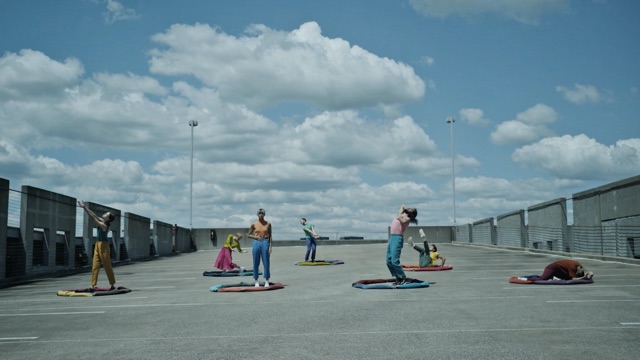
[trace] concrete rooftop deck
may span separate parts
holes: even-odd
[[[540,273],[547,264],[560,258],[550,255],[472,246],[439,244],[439,251],[455,269],[441,272],[408,272],[408,276],[432,282],[429,288],[404,290],[364,290],[352,288],[351,284],[358,280],[390,277],[384,263],[386,244],[352,245],[324,245],[319,242],[317,259],[344,259],[345,265],[305,267],[294,266],[294,262],[303,260],[304,246],[275,247],[271,259],[272,280],[286,285],[285,289],[252,293],[211,293],[208,288],[215,284],[251,281],[251,277],[215,278],[202,276],[203,271],[210,270],[218,251],[205,251],[115,267],[118,284],[133,289],[129,294],[88,298],[56,297],[56,290],[88,287],[89,273],[43,280],[0,290],[0,358],[5,359],[400,359],[637,359],[640,352],[640,266],[580,258],[586,268],[595,272],[595,284],[566,286],[518,285],[507,283],[510,276]],[[417,252],[405,245],[402,263],[417,263]],[[234,254],[235,262],[250,268],[251,254]],[[99,285],[106,285],[106,276],[101,269]]]

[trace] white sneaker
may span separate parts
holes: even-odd
[[[419,229],[419,231],[420,237],[424,240],[426,240],[426,235],[424,231],[422,230],[424,229]]]
[[[411,247],[414,247],[414,244],[411,236],[410,238],[409,236],[408,243]]]
[[[255,286],[254,284],[255,287],[259,287],[260,285],[259,281],[257,279],[255,282]]]
[[[245,268],[241,266],[240,268],[240,272],[245,272]]]
[[[269,282],[270,281],[266,280],[265,281],[264,287],[267,288],[270,286]]]

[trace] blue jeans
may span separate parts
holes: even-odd
[[[308,261],[310,253],[311,253],[311,260],[315,262],[316,250],[316,239],[314,238],[306,237],[306,242],[307,248],[305,256],[305,261]]]
[[[404,243],[402,235],[392,234],[389,239],[387,251],[386,256],[386,263],[389,270],[392,276],[396,278],[407,278],[400,264],[400,257],[402,248]]]
[[[254,239],[253,244],[252,250],[253,260],[253,277],[256,281],[258,278],[259,268],[261,259],[262,259],[264,270],[264,279],[270,279],[270,257],[268,252],[269,248],[269,239],[264,239],[261,241]]]

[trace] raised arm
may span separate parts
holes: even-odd
[[[87,208],[83,201],[78,201],[78,206],[84,209],[86,212],[103,231],[108,231],[110,227],[106,224],[102,218],[97,216],[94,212]]]
[[[244,252],[241,247],[240,240],[241,239],[236,236],[233,237],[235,244],[236,242],[236,247],[238,250],[238,252],[242,253]]]
[[[400,209],[399,213],[396,217],[400,222],[404,224],[410,221],[411,220],[408,215],[404,212],[406,208],[404,204],[400,207]]]

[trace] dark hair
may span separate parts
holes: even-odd
[[[115,220],[115,215],[113,213],[109,212],[108,220],[105,222],[107,226],[110,226],[111,222]]]
[[[409,209],[404,209],[403,213],[407,214],[410,219],[410,223],[418,224],[417,216],[418,214],[417,208],[416,210],[414,207],[413,211],[409,211]]]
[[[299,219],[305,221],[306,223],[307,219],[303,217],[304,218]]]
[[[431,244],[432,247],[433,245],[434,251],[436,251],[437,253],[438,249],[437,251],[437,246],[435,244]]]
[[[266,215],[266,213],[264,209],[261,208],[259,209],[257,214],[261,214]]]

